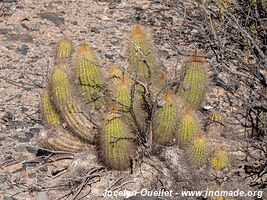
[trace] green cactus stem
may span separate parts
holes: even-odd
[[[160,144],[164,144],[170,142],[172,140],[177,127],[177,124],[178,112],[176,104],[175,97],[171,92],[166,92],[163,98],[165,102],[165,103],[161,108],[160,107],[156,113],[154,125],[155,127],[153,138],[156,143]]]
[[[56,52],[56,61],[60,63],[61,62],[66,61],[64,60],[71,57],[72,49],[72,44],[70,40],[66,37],[64,37],[59,41],[58,46]]]
[[[202,102],[204,98],[206,90],[208,80],[207,79],[207,72],[204,65],[202,61],[193,57],[189,63],[188,67],[186,70],[185,75],[181,83],[178,93],[180,97],[184,100],[184,104],[185,104],[187,108],[194,109],[194,110],[198,109]]]
[[[189,143],[192,139],[194,135],[198,132],[199,132],[199,125],[198,120],[196,116],[196,114],[189,110],[190,111],[185,111],[182,115],[181,119],[180,119],[178,135],[178,142],[182,144],[183,145],[189,144]]]
[[[129,130],[120,118],[116,113],[112,112],[106,116],[106,123],[104,127],[104,134],[103,134],[101,143],[100,143],[102,151],[102,156],[104,161],[107,165],[113,169],[120,170],[124,170],[130,167],[131,162],[131,158],[133,154],[133,144],[131,140],[129,139],[130,135],[130,131]]]
[[[206,141],[203,136],[199,136],[194,140],[192,145],[189,150],[189,158],[194,164],[198,165],[202,164],[205,160],[207,155],[208,149],[208,145],[207,147]]]
[[[53,106],[50,97],[49,92],[47,88],[46,87],[43,91],[42,101],[41,102],[42,112],[44,120],[48,126],[53,125],[59,125],[60,123],[60,119]]]
[[[228,163],[228,157],[227,153],[223,150],[217,150],[214,154],[211,159],[211,166],[215,169],[222,169],[226,167]]]
[[[81,86],[82,92],[85,99],[87,103],[96,101],[101,99],[101,92],[103,84],[103,76],[101,70],[97,64],[97,60],[92,51],[86,43],[82,43],[77,53],[77,72]]]
[[[71,85],[67,75],[64,70],[64,66],[60,65],[57,65],[52,75],[52,79],[51,88],[52,99],[59,111],[61,116],[71,129],[73,131],[79,135],[82,138],[92,143],[94,142],[94,134],[92,130],[94,126],[93,125],[83,113],[82,110],[79,105],[78,101],[75,100],[73,95],[72,92]]]
[[[118,84],[114,84],[116,89],[115,95],[115,99],[119,108],[121,108],[120,110],[124,112],[128,112],[131,105],[131,81],[125,77],[121,79],[116,83]]]
[[[144,28],[140,25],[135,25],[132,29],[130,36],[131,41],[128,46],[128,50],[127,52],[130,66],[137,75],[138,78],[143,79],[149,81],[154,80],[157,74],[157,70],[155,62],[155,49],[150,41],[148,34]]]
[[[68,132],[60,126],[55,126],[49,130],[50,132],[50,134],[47,139],[47,145],[54,150],[65,151],[73,152],[77,152],[86,150],[89,146],[89,145],[82,141],[78,138],[74,136]]]

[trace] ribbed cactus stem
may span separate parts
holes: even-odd
[[[192,145],[189,150],[189,157],[192,162],[197,165],[198,165],[202,164],[205,160],[207,155],[208,149],[208,147],[206,141],[203,136],[199,136],[201,137],[198,137],[194,140]]]
[[[224,119],[224,115],[222,113],[218,112],[214,112],[210,114],[209,118],[211,122],[213,122],[222,123]]]
[[[176,104],[175,97],[171,92],[166,92],[163,96],[163,98],[165,102],[163,106],[159,108],[157,112],[156,113],[154,125],[155,127],[153,138],[156,143],[160,144],[164,144],[169,142],[172,140],[177,127],[177,122],[178,112]]]
[[[219,150],[215,152],[211,159],[211,166],[215,169],[222,169],[226,167],[228,163],[228,157],[227,153],[223,150]]]
[[[203,63],[203,62],[198,59],[192,58],[192,59],[189,63],[188,67],[186,70],[185,75],[181,83],[179,90],[179,96],[183,99],[185,104],[187,108],[196,109],[198,109],[202,102],[204,98],[206,90],[207,84],[207,72]]]
[[[130,135],[130,131],[129,130],[119,117],[115,113],[111,113],[106,116],[106,123],[104,127],[104,133],[103,138],[100,144],[101,146],[102,144],[102,155],[104,160],[107,165],[113,169],[122,170],[124,170],[130,167],[131,161],[131,157],[133,152],[133,148],[132,143],[129,139]]]
[[[156,71],[157,71],[155,63],[155,49],[150,41],[148,34],[144,28],[140,25],[133,26],[130,36],[131,43],[128,46],[128,57],[130,65],[133,70],[137,75],[139,78],[151,81],[155,77],[157,73]]]
[[[103,84],[103,76],[100,68],[97,64],[97,60],[87,43],[82,43],[77,53],[77,72],[82,89],[82,92],[87,102],[92,102],[98,100],[101,96],[101,87]]]
[[[195,113],[192,111],[188,110],[183,113],[181,119],[180,119],[178,135],[178,141],[183,145],[188,144],[192,139],[194,135],[198,132],[199,132],[199,125],[198,120]]]
[[[114,84],[116,89],[115,99],[118,105],[121,109],[121,111],[128,112],[131,105],[131,81],[125,77],[121,79],[116,83]]]
[[[53,101],[60,112],[61,116],[71,129],[73,131],[79,135],[82,138],[92,143],[94,142],[94,135],[92,131],[93,127],[93,125],[83,113],[81,108],[80,107],[78,102],[74,97],[72,93],[71,85],[67,75],[64,70],[64,66],[60,65],[57,65],[52,75],[51,92],[53,99]]]
[[[45,88],[43,92],[42,100],[41,102],[42,112],[44,119],[44,120],[48,126],[53,125],[58,125],[60,124],[60,120],[58,115],[55,110],[55,109],[52,104],[50,97],[49,92],[47,88]]]
[[[80,138],[75,137],[61,127],[59,126],[57,126],[50,129],[51,135],[52,136],[48,137],[47,142],[48,146],[53,149],[56,150],[62,151],[77,152],[86,150],[88,147],[88,145],[79,139]],[[52,132],[53,130],[53,134]]]
[[[70,58],[72,51],[72,46],[71,41],[66,37],[64,37],[59,41],[56,53],[56,60],[60,62],[61,61],[62,61],[67,58]]]

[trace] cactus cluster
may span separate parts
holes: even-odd
[[[198,55],[193,55],[186,63],[178,91],[174,88],[178,85],[168,85],[169,79],[159,67],[154,59],[157,57],[155,48],[148,33],[143,26],[137,25],[132,28],[127,49],[127,56],[129,63],[128,68],[114,67],[104,71],[98,61],[92,50],[86,42],[82,43],[75,54],[75,63],[70,62],[73,50],[72,43],[65,37],[59,42],[56,53],[55,66],[51,75],[48,86],[44,91],[42,102],[43,117],[50,132],[46,140],[46,144],[53,149],[67,151],[81,151],[96,143],[99,148],[100,160],[112,169],[123,170],[131,168],[132,158],[136,155],[137,145],[152,146],[179,143],[188,149],[188,158],[195,164],[199,165],[205,161],[209,148],[205,136],[202,132],[197,111],[203,100],[207,85],[207,71],[203,61]],[[225,167],[227,160],[223,151],[218,151],[211,160],[212,167],[219,169]],[[91,113],[98,113],[97,118]]]

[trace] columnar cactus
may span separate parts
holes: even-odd
[[[130,167],[132,159],[135,155],[135,138],[139,144],[151,147],[151,145],[172,143],[176,139],[182,144],[192,144],[189,149],[189,158],[196,164],[201,164],[207,155],[208,147],[203,136],[195,136],[200,130],[199,122],[194,110],[198,109],[204,97],[207,84],[207,71],[202,60],[196,54],[190,59],[178,90],[178,95],[174,94],[173,87],[166,73],[161,72],[156,64],[156,51],[147,31],[141,25],[135,25],[132,30],[127,50],[127,55],[129,62],[129,67],[124,70],[114,67],[109,72],[109,80],[105,79],[99,66],[96,57],[86,42],[81,44],[76,54],[75,68],[70,61],[72,54],[72,43],[65,36],[58,44],[55,59],[56,64],[50,79],[49,90],[45,89],[42,101],[43,115],[49,129],[47,141],[48,146],[56,150],[69,151],[81,151],[85,149],[91,144],[99,144],[102,159],[105,164],[113,169],[124,170]],[[217,152],[212,159],[211,163],[214,168],[223,168],[227,159],[222,152]],[[78,94],[74,91],[78,82],[85,105],[80,100]],[[102,109],[93,109],[86,113],[87,109],[96,108],[96,105],[100,105]],[[186,111],[180,115],[180,109],[183,105]],[[94,119],[94,115],[101,116],[99,122]],[[178,101],[180,96],[183,102]],[[72,69],[76,69],[74,75]],[[159,99],[163,100],[163,105]],[[220,119],[216,117],[216,122]]]
[[[131,41],[128,46],[128,55],[129,63],[134,72],[137,76],[137,78],[143,79],[149,81],[149,82],[153,80],[157,74],[157,69],[155,61],[155,49],[152,44],[148,35],[147,31],[141,25],[137,25],[132,28],[132,30],[130,36]]]
[[[77,133],[81,138],[86,140],[91,143],[94,143],[94,133],[92,130],[94,126],[83,113],[81,108],[79,107],[79,103],[74,97],[72,93],[71,85],[67,75],[64,70],[64,66],[60,65],[57,65],[52,76],[51,89],[52,99],[54,103],[60,112],[61,116],[71,129],[73,131]]]
[[[69,58],[70,58],[72,51],[72,46],[71,42],[67,37],[63,37],[58,44],[58,45],[56,53],[56,61],[59,62],[65,62],[66,60],[64,59]]]
[[[42,110],[45,122],[48,129],[47,141],[39,141],[43,144],[47,144],[45,145],[55,150],[66,151],[75,152],[86,149],[87,147],[86,143],[83,142],[63,128],[61,125],[60,119],[50,99],[50,95],[49,94],[48,89],[44,89],[43,95],[42,98]]]
[[[84,96],[87,103],[97,101],[95,100],[100,100],[102,95],[101,93],[103,85],[103,76],[100,67],[98,66],[96,57],[94,56],[92,51],[86,43],[82,43],[77,53],[77,72],[79,80],[81,85],[83,96]]]
[[[222,169],[226,167],[228,163],[228,157],[227,153],[223,150],[217,150],[214,154],[211,159],[211,166],[215,169]]]
[[[121,111],[125,112],[129,111],[131,104],[131,90],[132,82],[126,77],[121,78],[118,82],[114,87],[116,88],[115,95],[115,99],[118,105],[121,109]]]
[[[154,123],[155,129],[154,133],[153,138],[156,142],[160,144],[164,144],[169,142],[172,140],[177,127],[178,117],[178,112],[177,103],[174,95],[170,92],[166,92],[163,96],[163,100],[165,101],[164,105],[160,108],[158,110],[155,117],[155,121]]]
[[[207,79],[207,71],[202,60],[200,59],[195,55],[194,55],[185,67],[185,74],[179,88],[178,95],[183,99],[186,106],[187,107],[191,109],[198,109],[202,102],[204,98],[206,90],[208,80]]]
[[[60,120],[58,114],[57,114],[55,109],[52,104],[50,97],[49,92],[47,88],[45,88],[43,92],[42,100],[41,102],[42,112],[44,119],[45,123],[49,126],[58,125],[60,124]]]
[[[197,115],[192,111],[190,110],[186,110],[182,115],[179,123],[178,138],[178,142],[182,144],[183,145],[188,144],[192,139],[194,135],[200,131]]]
[[[203,136],[199,136],[194,140],[192,145],[189,150],[189,158],[194,164],[198,165],[202,164],[205,160],[207,155],[208,149],[208,147],[205,140]]]
[[[131,137],[130,131],[127,127],[123,122],[118,113],[117,113],[113,111],[111,113],[107,114],[105,121],[104,129],[102,134],[101,135],[100,145],[101,147],[102,157],[105,163],[109,166],[114,169],[121,170],[129,168],[131,163],[132,156],[134,151],[133,144],[130,137]]]
[[[74,152],[78,152],[83,150],[83,151],[89,147],[89,145],[83,141],[82,141],[78,138],[74,136],[69,132],[62,127],[63,126],[57,125],[59,126],[55,126],[49,129],[49,132],[47,140],[48,147],[49,147],[55,150],[65,151]]]

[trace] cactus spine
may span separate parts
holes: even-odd
[[[123,170],[129,167],[131,163],[131,158],[133,150],[133,146],[131,141],[129,139],[130,135],[130,131],[129,130],[116,113],[111,113],[106,116],[106,123],[104,127],[103,141],[99,144],[102,145],[102,155],[105,163],[109,166],[114,169],[121,170]]]
[[[87,103],[92,102],[98,100],[101,96],[101,87],[103,84],[103,78],[101,70],[97,65],[97,61],[95,57],[92,52],[92,51],[86,43],[82,43],[78,51],[77,56],[77,72],[81,86],[83,94]]]
[[[208,146],[207,145],[205,139],[201,136],[194,140],[192,145],[189,150],[189,157],[192,162],[197,165],[199,165],[203,163],[207,155]]]
[[[155,57],[155,50],[153,46],[145,29],[141,25],[137,25],[132,28],[132,29],[130,37],[131,42],[128,46],[128,57],[131,68],[132,67],[138,78],[144,79],[150,81],[152,77],[153,79],[157,73],[156,74]]]
[[[187,108],[196,109],[194,110],[198,109],[202,102],[204,98],[206,90],[207,84],[207,73],[202,61],[200,60],[195,56],[193,56],[193,57],[189,63],[189,65],[187,69],[186,70],[185,75],[182,81],[178,92],[180,97],[183,99],[185,104]]]
[[[226,167],[228,163],[228,158],[227,153],[223,150],[218,150],[218,152],[217,150],[211,159],[211,166],[215,169],[222,169]]]
[[[198,121],[196,115],[192,112],[194,111],[188,111],[184,112],[181,118],[180,123],[180,128],[178,133],[178,137],[179,141],[182,145],[187,144],[190,142],[193,137],[199,130],[199,126]]]
[[[82,138],[92,143],[94,142],[94,135],[92,131],[93,125],[88,119],[82,112],[78,102],[74,99],[74,97],[72,93],[70,82],[69,83],[68,77],[64,70],[64,67],[61,65],[57,65],[53,74],[52,75],[52,82],[51,84],[53,101],[58,108],[62,117],[71,129],[71,130],[75,132]]]
[[[178,113],[174,95],[170,92],[166,92],[163,96],[165,103],[157,112],[155,118],[155,128],[154,135],[153,137],[156,142],[160,144],[164,144],[171,141],[174,135],[175,130],[177,127],[177,121]]]

